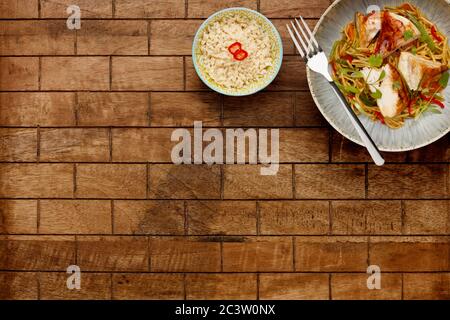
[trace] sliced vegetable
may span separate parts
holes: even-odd
[[[415,105],[418,99],[417,97],[413,98],[412,98],[409,103],[408,106],[408,111],[409,115],[412,115],[413,114],[412,110],[413,112],[412,108],[414,104]]]
[[[376,91],[371,93],[371,95],[374,99],[378,99],[377,100],[382,98],[382,92],[380,90],[376,89]]]
[[[439,43],[443,41],[443,40],[438,34],[436,27],[433,25],[431,29],[431,33],[434,39]]]
[[[370,56],[369,61],[368,61],[371,67],[376,68],[378,68],[382,66],[383,62],[383,56],[380,54],[376,55],[374,55]]]
[[[355,88],[357,87],[352,86],[348,85],[350,86],[344,86],[343,88],[345,92],[349,92],[354,94],[358,94],[360,93],[359,89]]]
[[[233,55],[240,50],[241,50],[242,46],[241,43],[237,42],[235,42],[228,47],[228,51]]]
[[[420,95],[421,99],[425,100],[428,103],[430,103],[438,106],[443,109],[445,108],[445,105],[440,101],[439,100],[432,97],[428,97],[421,93]]]
[[[427,43],[428,47],[434,52],[435,52],[437,48],[435,43],[431,36],[428,33],[424,25],[416,19],[413,15],[409,14],[408,13],[408,17],[421,33],[421,38],[420,38],[423,42]]]
[[[381,122],[383,124],[385,124],[385,120],[383,116],[380,112],[375,112],[375,113],[377,117]]]
[[[445,72],[441,77],[438,82],[441,87],[445,89],[448,85],[450,74],[447,72]]]
[[[234,55],[234,58],[239,61],[242,61],[248,57],[248,52],[242,49],[238,50]]]

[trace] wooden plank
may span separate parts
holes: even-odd
[[[39,62],[37,57],[0,57],[0,68],[1,72],[0,83],[0,91],[17,91],[38,90],[39,86]]]
[[[279,199],[292,198],[292,165],[279,165],[279,170],[276,175],[261,175],[260,169],[263,167],[260,165],[224,165],[224,199]]]
[[[68,91],[73,90],[109,90],[109,57],[43,57],[41,60],[41,86],[43,90],[64,90]]]
[[[184,282],[182,274],[171,274],[143,273],[135,273],[131,274],[113,274],[112,283],[113,281],[113,299],[118,300],[182,300],[184,297]]]
[[[429,164],[415,165],[386,165],[381,168],[374,165],[369,165],[368,176],[368,197],[372,198],[393,199],[391,198],[414,199],[441,198],[449,198],[449,192],[446,188],[448,177],[448,165]]]
[[[172,126],[176,127],[187,126],[193,126],[194,121],[202,121],[202,127],[216,127],[221,125],[221,109],[219,97],[217,94],[210,92],[205,93],[201,92],[193,92],[155,93],[151,93],[151,126]]]
[[[259,203],[259,229],[261,235],[306,234],[311,235],[315,234],[320,235],[326,235],[329,231],[329,203],[326,201],[277,201],[271,202],[265,201]]]
[[[1,147],[0,152],[0,161],[14,162],[31,161],[37,161],[37,129],[22,129],[2,128],[0,131],[0,143]]]
[[[279,148],[280,156],[280,162],[295,163],[308,162],[325,163],[329,161],[329,134],[328,129],[312,128],[307,128],[301,129],[298,128],[294,129],[281,129],[279,133],[280,144]]]
[[[50,162],[58,162],[62,161],[67,162],[105,162],[110,160],[109,132],[107,129],[101,129],[95,128],[89,129],[67,128],[69,129],[58,128],[56,129],[40,129],[40,160]]]
[[[149,197],[153,199],[220,199],[221,177],[219,165],[207,166],[209,165],[185,165],[179,166],[171,164],[152,164],[149,168]]]
[[[413,200],[404,202],[404,210],[405,214],[404,219],[404,230],[405,234],[430,234],[439,235],[437,234],[448,235],[450,232],[450,201],[441,200],[443,201],[430,201],[432,200],[418,201]]]
[[[192,273],[186,275],[186,300],[255,300],[257,296],[257,283],[256,274],[200,274]]]
[[[0,197],[25,198],[50,197],[58,198],[73,197],[73,166],[69,164],[24,164],[12,163],[10,164],[0,164],[0,177],[3,177],[0,181]]]
[[[107,273],[92,273],[82,272],[81,275],[80,289],[67,289],[67,280],[70,274],[57,272],[44,272],[39,274],[39,284],[40,300],[107,300],[111,298],[111,276]]]
[[[45,234],[106,234],[111,233],[112,228],[111,215],[111,205],[110,201],[102,200],[40,200],[40,209],[39,232]]]
[[[293,108],[293,93],[268,93],[264,92],[260,94],[243,97],[224,97],[224,105],[223,109],[224,115],[224,126],[231,127],[281,127],[292,126],[293,122],[292,110]]]
[[[225,8],[236,7],[246,7],[255,10],[257,9],[257,0],[217,0],[213,1],[205,0],[188,0],[188,17],[193,18],[206,18],[215,12]]]
[[[114,202],[114,232],[120,234],[141,234],[164,235],[184,235],[184,205],[182,201],[158,201],[152,200],[132,201],[120,200]]]
[[[75,125],[75,93],[25,92],[10,93],[0,93],[0,125],[5,126],[71,126]]]
[[[281,0],[276,2],[269,0],[260,0],[260,5],[262,13],[270,18],[288,18],[297,17],[301,15],[305,18],[317,18],[321,16],[321,15],[330,4],[330,0],[318,0],[313,2],[306,0],[288,1],[290,0]]]
[[[450,246],[449,237],[371,237],[370,244],[370,264],[376,264],[384,271],[394,271],[421,272],[436,271],[434,272],[450,271],[450,258],[449,254]]]
[[[37,201],[33,200],[0,200],[0,234],[32,234],[37,233]]]
[[[57,271],[64,270],[70,265],[75,264],[75,241],[74,237],[68,236],[0,236],[0,269],[5,270],[16,270]]]
[[[37,274],[32,272],[6,272],[2,271],[0,274],[0,300],[38,300],[38,287]]]
[[[264,274],[260,274],[259,297],[262,300],[329,300],[329,274],[315,274],[293,273],[282,273]]]
[[[148,109],[149,99],[147,93],[130,93],[82,92],[78,92],[78,107],[77,111],[78,119],[78,125],[83,126],[144,126],[148,125]]]
[[[172,91],[183,90],[183,66],[182,57],[112,57],[112,89],[122,91],[130,90],[145,91],[151,90],[160,91]]]
[[[340,274],[332,274],[331,279],[331,285],[332,291],[331,295],[333,300],[400,300],[402,297],[402,274],[395,274],[381,273],[381,289],[368,289],[367,284],[367,280],[370,275],[366,274],[356,274],[354,273],[350,274],[342,273]]]
[[[75,53],[75,36],[74,32],[68,29],[65,22],[61,21],[38,21],[0,21],[0,55],[71,55]]]
[[[185,8],[183,0],[153,0],[149,2],[145,0],[115,0],[115,17],[120,18],[183,18],[185,15]]]
[[[86,18],[112,18],[112,0],[96,0],[93,2],[90,0],[77,0],[76,5],[80,7],[81,13],[81,19]],[[74,4],[72,0],[40,0],[41,14],[42,18],[68,18],[69,14],[67,14],[67,7]]]
[[[407,273],[402,276],[404,277],[403,282],[404,300],[450,300],[450,273]]]
[[[186,208],[188,235],[248,235],[252,234],[256,235],[256,203],[251,201],[189,201]]]
[[[312,164],[307,164],[303,165],[295,165],[295,182],[296,198],[330,199],[365,198],[365,169],[363,165],[353,165],[349,164],[341,165],[328,164],[330,165]]]
[[[274,272],[293,271],[293,243],[291,237],[231,237],[224,238],[223,249],[223,271],[228,272]]]
[[[295,238],[295,270],[301,272],[309,271],[312,272],[343,272],[348,271],[361,272],[365,272],[367,267],[368,250],[367,237],[322,237],[304,236]]]
[[[150,55],[192,55],[192,43],[197,30],[203,21],[193,20],[153,20],[151,23]]]
[[[38,3],[39,0],[2,0],[0,3],[0,18],[10,19],[27,18],[37,18],[39,14]]]
[[[221,259],[220,244],[215,238],[199,237],[150,237],[149,243],[150,261],[150,271],[155,272],[220,272],[221,266]]]
[[[77,197],[84,198],[145,198],[146,194],[146,166],[138,164],[77,164],[76,191]]]
[[[333,234],[347,235],[368,234],[401,234],[402,230],[402,210],[400,201],[332,201],[331,213],[333,222],[332,229]]]
[[[146,21],[92,20],[83,21],[83,26],[77,33],[77,54],[84,55],[146,55],[148,52],[148,34],[147,36],[148,25]]]
[[[146,237],[118,236],[77,236],[77,264],[82,270],[89,271],[94,271],[137,272],[148,271],[149,264],[148,251],[148,242]]]

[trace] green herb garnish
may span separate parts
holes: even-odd
[[[414,36],[414,34],[412,30],[408,30],[404,32],[403,36],[406,41],[407,41],[413,38]]]
[[[378,99],[377,100],[382,98],[382,94],[380,90],[376,89],[376,92],[371,93],[371,95],[374,99]]]
[[[439,85],[443,88],[445,89],[448,85],[450,74],[448,72],[444,72],[439,81]]]
[[[383,57],[380,53],[379,55],[371,55],[368,61],[371,67],[376,68],[380,68],[383,63]]]

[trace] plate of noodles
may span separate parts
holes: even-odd
[[[397,152],[411,150],[425,146],[445,136],[450,130],[450,90],[449,85],[450,51],[448,40],[450,33],[450,0],[421,1],[373,0],[368,1],[338,0],[326,11],[315,28],[316,37],[329,58],[331,72],[336,83],[381,151]],[[361,145],[363,144],[341,105],[324,78],[308,70],[308,81],[312,95],[318,107],[324,116],[336,130],[349,139]]]

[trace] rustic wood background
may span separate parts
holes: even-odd
[[[450,299],[450,263],[449,136],[428,147],[413,152],[386,154],[388,164],[381,169],[373,165],[364,149],[342,138],[321,117],[309,95],[304,67],[283,28],[289,17],[302,13],[312,26],[330,4],[329,0],[17,0],[0,0],[0,298],[7,299],[308,299]],[[192,36],[205,17],[227,6],[243,6],[256,9],[271,18],[283,36],[286,56],[278,78],[265,92],[246,98],[227,98],[208,91],[195,74],[190,56]],[[277,176],[261,176],[257,165],[174,166],[170,160],[170,135],[174,127],[191,127],[195,119],[210,127],[280,127],[281,166]],[[67,291],[65,269],[74,263],[82,269],[82,290]],[[382,268],[382,290],[369,291],[366,287],[366,268],[373,263]],[[72,31],[66,27],[66,7],[77,3],[82,9],[82,30]]]

